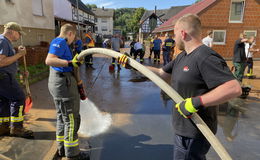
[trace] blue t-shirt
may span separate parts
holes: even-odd
[[[154,46],[154,50],[160,50],[160,47],[162,43],[161,39],[155,39],[153,42]]]
[[[75,48],[77,53],[80,53],[82,49],[82,41],[81,40],[77,40],[75,43],[76,48],[75,46]]]
[[[53,54],[57,56],[61,59],[67,60],[69,61],[73,59],[72,53],[65,39],[58,37],[54,39],[53,39],[50,45],[49,50],[49,54]],[[70,72],[72,71],[72,67],[51,67],[55,70],[61,72]]]
[[[2,35],[0,35],[0,55],[4,55],[8,57],[15,55],[15,50],[14,50],[12,45],[10,41],[5,37]],[[1,67],[0,68],[0,72],[5,72],[9,73],[13,75],[15,75],[17,71],[17,62],[15,62],[7,66]]]

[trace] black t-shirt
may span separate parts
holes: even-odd
[[[241,42],[241,39],[237,39],[239,40],[236,40],[234,48],[234,53],[233,62],[241,63],[246,61],[245,46],[244,42]]]
[[[172,74],[171,80],[171,84],[174,89],[185,99],[186,98],[202,95],[206,93],[220,85],[235,78],[229,69],[224,59],[220,55],[210,48],[204,45],[201,45],[192,52],[188,54],[184,51],[177,56],[177,58],[172,61],[162,68],[167,73]],[[180,115],[174,106],[173,113],[173,126],[176,134],[190,138],[194,138],[202,136],[201,132],[197,128],[195,124],[190,119],[186,119]],[[217,111],[217,107],[206,107],[198,111],[198,113],[212,131],[215,134],[217,130],[217,117],[216,113]]]

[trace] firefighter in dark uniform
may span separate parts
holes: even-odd
[[[25,99],[25,95],[22,89],[16,79],[17,67],[17,60],[22,57],[26,54],[26,50],[24,46],[18,46],[18,51],[16,54],[11,42],[16,42],[21,36],[21,34],[24,34],[20,25],[14,22],[10,22],[4,25],[4,33],[0,35],[0,135],[8,135],[21,137],[26,138],[33,138],[33,132],[30,130],[28,130],[23,127],[24,115]]]

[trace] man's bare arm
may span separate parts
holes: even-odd
[[[241,87],[238,81],[236,80],[231,80],[217,87],[211,91],[201,96],[201,98],[202,102],[205,107],[210,106],[212,106],[224,103],[231,99],[235,98],[241,95],[242,93]]]
[[[45,61],[46,65],[52,66],[55,67],[67,67],[68,65],[68,61],[66,60],[61,59],[57,56],[53,54],[50,54],[50,52],[47,56],[46,60]]]

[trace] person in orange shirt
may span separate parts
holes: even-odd
[[[95,42],[92,36],[92,34],[91,30],[87,30],[89,31],[85,34],[85,38],[83,43],[84,45],[84,49],[93,48],[95,47]],[[94,69],[92,65],[93,65],[93,56],[91,55],[89,55],[85,57],[85,61],[86,67],[90,67],[90,68]]]

